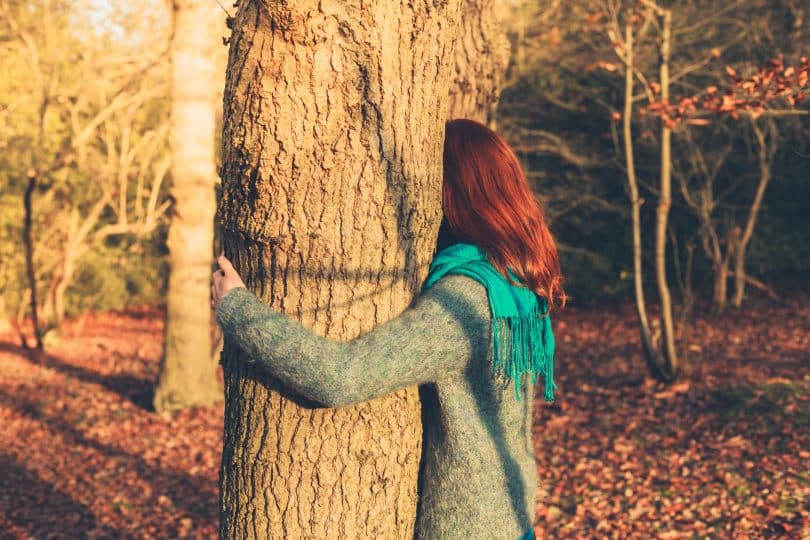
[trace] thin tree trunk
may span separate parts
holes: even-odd
[[[661,368],[666,379],[674,379],[678,366],[678,362],[674,339],[674,327],[672,305],[666,272],[667,221],[671,205],[671,131],[666,122],[662,120],[661,144],[660,194],[656,215],[655,255],[656,277],[661,307],[662,331],[662,349],[665,362]],[[671,40],[671,11],[661,9],[662,25],[661,62],[660,67],[661,100],[667,104],[669,100],[669,67]]]
[[[728,257],[722,257],[721,259],[713,262],[713,275],[712,312],[716,314],[721,313],[725,311],[728,295],[728,287],[727,287],[729,271],[729,262]]]
[[[645,360],[652,376],[659,379],[663,377],[661,370],[662,360],[659,352],[652,341],[650,328],[647,315],[643,284],[641,229],[640,211],[642,203],[639,194],[635,169],[632,131],[633,97],[634,76],[633,71],[634,62],[633,35],[632,26],[629,22],[625,28],[625,88],[623,122],[623,139],[624,143],[628,185],[630,193],[632,218],[634,291],[641,338]]]
[[[170,141],[172,160],[172,218],[167,240],[170,256],[170,271],[163,359],[153,403],[156,410],[172,410],[194,405],[206,405],[221,399],[221,392],[216,376],[216,365],[211,358],[210,276],[212,271],[213,219],[215,209],[214,106],[215,86],[220,79],[215,74],[211,50],[218,38],[215,33],[218,6],[204,0],[177,0],[173,3],[174,23],[171,47],[171,69],[172,91]]]
[[[683,281],[683,298],[681,310],[681,317],[679,323],[682,330],[682,343],[689,345],[691,337],[691,317],[694,306],[695,298],[692,283],[692,279],[695,243],[688,242],[685,247],[687,253]],[[686,348],[683,353],[686,354]]]
[[[225,251],[249,286],[265,303],[296,318],[317,333],[335,339],[350,339],[402,313],[420,290],[431,260],[441,216],[440,200],[443,127],[447,114],[451,60],[460,11],[460,0],[438,3],[372,2],[362,7],[326,0],[306,0],[291,4],[240,1],[234,22],[225,96],[223,147],[223,196],[218,213]],[[413,538],[417,497],[416,486],[421,444],[420,408],[415,387],[367,403],[335,409],[322,408],[293,395],[247,363],[227,339],[222,359],[226,384],[225,434],[220,480],[221,538]]]
[[[19,330],[14,323],[11,316],[9,315],[7,305],[4,297],[0,296],[0,332],[4,333],[10,330],[13,330],[21,336],[22,336],[19,332]]]
[[[711,311],[715,314],[721,313],[725,309],[727,300],[727,288],[729,257],[729,246],[727,242],[725,251],[712,221],[710,210],[704,209],[699,218],[701,222],[700,237],[702,246],[706,255],[710,259],[712,266],[712,275],[713,281]]]
[[[759,179],[754,199],[751,204],[744,230],[734,253],[734,274],[735,290],[732,302],[734,307],[741,308],[744,295],[746,282],[745,263],[746,251],[753,234],[766,189],[772,177],[771,168],[773,159],[776,152],[775,134],[776,130],[771,119],[768,128],[770,140],[766,139],[766,135],[757,125],[756,120],[752,120],[752,126],[757,143],[757,153],[759,165]]]
[[[56,324],[55,291],[61,279],[61,270],[64,265],[64,256],[62,260],[57,264],[46,291],[43,296],[42,304],[39,311],[41,319],[44,323],[47,329],[52,329]]]
[[[54,321],[57,327],[61,326],[65,318],[66,310],[65,296],[69,285],[72,279],[75,267],[72,259],[68,254],[63,269],[63,273],[53,291],[53,313]]]
[[[764,283],[756,279],[751,276],[746,274],[745,279],[746,283],[760,290],[765,294],[772,300],[777,300],[779,297],[775,290]]]
[[[29,283],[30,293],[30,305],[34,336],[36,349],[43,350],[43,346],[42,337],[39,325],[36,276],[34,268],[34,261],[32,231],[32,196],[37,184],[37,178],[36,171],[29,175],[29,181],[24,196],[24,206],[25,212],[23,230],[23,238],[26,266],[26,272]],[[26,346],[25,339],[22,346]]]

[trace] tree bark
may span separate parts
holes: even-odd
[[[210,275],[212,270],[213,222],[215,208],[214,103],[216,77],[211,51],[218,38],[215,31],[219,7],[204,0],[177,0],[173,2],[174,28],[171,44],[171,116],[170,143],[172,156],[171,175],[172,218],[167,240],[170,256],[170,271],[163,359],[153,402],[156,410],[170,410],[213,403],[221,398],[215,363],[211,357]]]
[[[502,27],[502,0],[466,0],[463,6],[460,33],[455,47],[454,60],[454,70],[448,115],[448,119],[468,118],[485,124],[489,123],[493,129],[494,111],[502,86],[503,78],[510,56],[510,47],[508,38]]]
[[[461,1],[412,4],[379,0],[361,6],[326,0],[304,0],[296,3],[240,2],[233,25],[225,95],[223,143],[223,194],[218,213],[225,250],[249,288],[269,305],[296,318],[316,333],[335,339],[351,339],[402,313],[420,290],[432,257],[441,216],[442,146],[450,83],[450,64]],[[420,407],[415,387],[370,402],[329,410],[295,396],[244,361],[242,353],[226,340],[222,358],[226,386],[225,433],[220,480],[221,538],[413,538],[417,497],[416,484],[421,445]]]

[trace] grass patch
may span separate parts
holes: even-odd
[[[753,386],[744,386],[719,390],[715,396],[716,409],[723,418],[728,421],[734,420],[744,417],[767,417],[780,419],[790,416],[797,425],[810,425],[810,402],[798,398],[810,395],[810,383],[802,381],[784,383],[780,382]],[[771,429],[778,427],[778,421],[765,424]]]
[[[779,511],[785,514],[793,513],[794,512],[798,512],[801,508],[800,500],[796,497],[789,496],[781,498],[779,507]]]

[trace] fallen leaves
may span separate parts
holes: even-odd
[[[690,388],[691,384],[689,381],[683,381],[685,382],[678,383],[671,386],[666,390],[657,392],[652,396],[656,399],[668,399],[672,398],[678,394],[683,394],[688,392]]]
[[[556,420],[555,412],[541,406],[537,411],[535,435],[540,485],[555,486],[538,503],[536,530],[538,538],[799,538],[810,533],[810,472],[807,464],[810,457],[810,352],[794,344],[804,343],[810,331],[810,309],[798,302],[785,307],[757,306],[758,319],[730,315],[714,318],[698,318],[692,330],[682,378],[669,387],[647,378],[640,384],[628,384],[635,374],[644,375],[645,367],[638,348],[636,323],[629,306],[609,318],[597,311],[562,311],[557,324],[560,403],[566,403],[566,421]],[[774,350],[767,353],[765,344],[773,344]]]
[[[560,393],[553,405],[537,400],[534,436],[539,477],[536,524],[538,538],[798,538],[808,534],[810,507],[810,406],[808,346],[810,307],[800,301],[785,307],[757,306],[757,319],[736,316],[695,320],[680,381],[667,387],[645,376],[632,305],[607,318],[602,310],[566,309],[555,320]],[[69,328],[59,347],[41,360],[24,355],[8,340],[0,342],[0,426],[0,530],[9,538],[215,538],[217,534],[217,472],[221,447],[222,409],[215,407],[162,416],[146,411],[149,389],[157,373],[162,332],[159,312],[146,317],[109,314],[89,317],[81,333],[72,335]]]
[[[89,316],[80,335],[73,334],[70,322],[60,345],[44,356],[21,352],[12,345],[11,335],[0,341],[0,361],[6,368],[0,376],[0,479],[0,537],[9,538],[215,538],[217,533],[217,476],[221,444],[222,406],[187,411],[163,418],[145,409],[158,366],[162,330],[158,311],[148,317],[133,317],[120,314]]]

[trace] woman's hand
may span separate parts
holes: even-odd
[[[220,255],[217,260],[220,269],[212,274],[211,301],[211,307],[215,310],[223,298],[232,290],[239,287],[245,287],[245,285],[230,261],[224,255]]]

